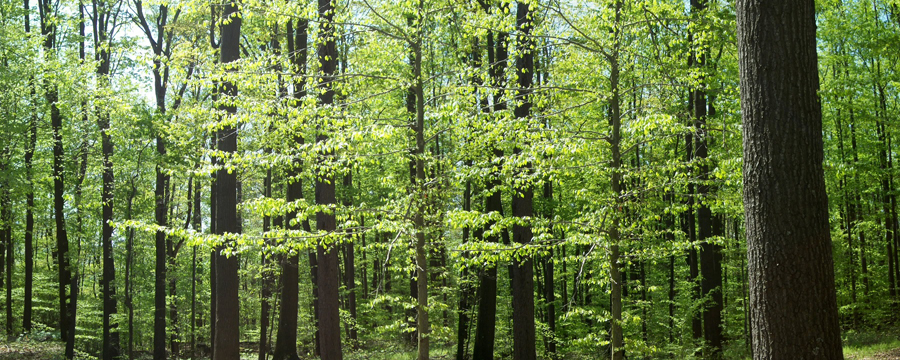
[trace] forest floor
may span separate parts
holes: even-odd
[[[851,331],[843,334],[844,351],[845,359],[852,360],[878,360],[895,359],[900,360],[900,333],[897,331],[888,331],[876,332],[872,331],[858,332]]]
[[[865,332],[844,334],[844,354],[846,360],[900,360],[900,338],[895,334]],[[4,342],[0,343],[0,360],[63,360],[64,344],[57,341],[40,341],[28,340],[24,341]],[[414,358],[415,352],[406,353],[395,351],[376,352],[360,351],[347,354],[347,359],[401,359]],[[441,354],[435,354],[435,359],[448,359],[453,357],[448,353],[440,350]],[[244,353],[242,359],[256,359],[256,354]],[[89,356],[75,358],[94,359]]]

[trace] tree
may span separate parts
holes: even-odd
[[[762,0],[738,0],[737,5],[738,42],[741,85],[741,106],[744,128],[744,205],[746,220],[752,333],[755,359],[787,358],[802,359],[842,359],[828,214],[828,203],[823,172],[822,112],[817,93],[819,89],[815,29],[815,8],[813,2],[786,2]]]
[[[240,316],[238,263],[238,257],[233,248],[234,242],[226,238],[240,233],[242,229],[237,211],[238,191],[237,173],[226,160],[216,171],[217,225],[217,234],[222,235],[223,243],[216,249],[216,307],[214,349],[214,360],[235,360],[240,358],[239,337]],[[226,71],[225,79],[220,82],[220,109],[224,112],[217,138],[217,150],[226,155],[231,155],[237,152],[238,136],[238,121],[235,117],[237,109],[233,102],[239,90],[231,77],[237,70],[231,63],[240,59],[240,46],[242,17],[240,8],[241,4],[232,2],[224,5],[220,27],[219,63],[225,67]]]
[[[24,158],[26,177],[28,188],[26,192],[25,224],[24,245],[25,279],[23,313],[23,331],[31,331],[32,327],[33,305],[34,250],[34,219],[35,197],[34,174],[33,161],[37,139],[37,125],[38,109],[36,103],[36,85],[33,75],[29,77],[30,94],[29,99],[33,104],[29,118],[28,137]],[[29,1],[25,0],[24,5],[24,26],[26,35],[31,35],[31,14]]]
[[[102,177],[102,229],[101,234],[103,265],[102,283],[103,313],[102,358],[106,360],[111,360],[119,357],[120,350],[118,324],[112,322],[118,311],[115,282],[116,275],[112,244],[113,224],[114,176],[112,160],[114,146],[109,132],[110,128],[110,115],[108,109],[98,109],[97,121],[101,134],[103,172]],[[112,6],[104,1],[93,0],[93,7],[95,43],[98,83],[101,87],[109,88],[110,66],[110,44],[109,33],[115,30],[118,20],[116,16],[117,12],[110,11]]]
[[[339,275],[338,246],[332,237],[336,229],[336,221],[333,208],[336,203],[335,182],[335,171],[331,165],[331,151],[321,151],[318,159],[319,163],[315,184],[315,203],[326,208],[316,213],[317,230],[325,233],[327,239],[319,241],[317,248],[317,283],[319,299],[318,322],[320,355],[324,359],[342,360],[339,308]],[[318,15],[320,24],[318,58],[320,65],[319,91],[318,102],[323,108],[320,116],[333,116],[335,91],[334,86],[337,58],[336,38],[334,17],[335,9],[334,0],[318,0]],[[321,145],[328,140],[328,135],[321,125],[315,140]]]
[[[74,303],[77,296],[76,288],[73,286],[70,261],[68,233],[66,227],[64,189],[64,153],[62,133],[62,116],[58,105],[59,93],[57,84],[45,78],[44,82],[45,92],[45,99],[50,107],[50,117],[53,140],[53,162],[54,214],[56,229],[56,258],[58,269],[59,327],[62,339],[66,342],[65,353],[66,359],[74,358],[74,346],[75,312]],[[55,5],[49,0],[41,0],[39,7],[41,31],[45,53],[49,61],[55,55],[57,43],[57,30]]]
[[[516,256],[511,267],[512,290],[514,360],[536,360],[536,344],[534,311],[534,261],[531,255],[526,254],[522,256]],[[531,10],[531,4],[527,2],[518,2],[516,17],[517,41],[516,75],[518,87],[514,112],[515,118],[527,125],[530,119],[532,103],[531,95],[534,70],[534,41],[531,34],[535,15]],[[533,214],[534,185],[527,179],[530,166],[526,161],[519,176],[524,179],[514,190],[512,201],[513,216],[524,222],[530,221]],[[513,226],[513,238],[516,243],[526,246],[532,242],[533,234],[531,225],[518,223]],[[517,143],[514,153],[521,153]],[[528,144],[527,140],[520,143]]]
[[[298,297],[299,265],[299,253],[286,255],[280,255],[281,277],[281,286],[280,299],[281,309],[279,313],[278,329],[274,352],[274,360],[291,359],[297,359],[297,318],[299,303]],[[299,107],[306,95],[305,84],[302,78],[306,73],[308,30],[308,21],[304,19],[296,20],[296,29],[293,21],[289,21],[287,25],[287,48],[290,55],[291,68],[295,75],[293,85],[294,106]],[[303,184],[300,174],[302,162],[296,159],[291,165],[287,173],[287,201],[292,202],[303,199]],[[289,229],[311,231],[309,222],[307,218],[300,219],[296,217],[296,211],[291,211],[285,216]],[[299,129],[292,129],[292,142],[297,146],[302,146],[305,138]],[[318,331],[315,346],[318,354]],[[313,289],[313,297],[317,296]],[[311,261],[315,262],[312,256]]]

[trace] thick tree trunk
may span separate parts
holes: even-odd
[[[755,359],[843,359],[836,301],[827,199],[822,165],[823,153],[821,109],[817,93],[819,87],[816,55],[815,10],[813,1],[785,2],[770,0],[738,0],[736,5],[744,140],[744,200],[747,234],[753,355]]]
[[[215,319],[214,360],[236,360],[240,358],[239,345],[239,282],[238,269],[239,265],[237,255],[224,255],[224,248],[231,245],[231,241],[226,241],[216,254],[216,303],[217,311]],[[238,234],[241,230],[237,209],[238,193],[237,172],[226,170],[224,166],[216,171],[217,193],[217,235]],[[223,17],[226,21],[221,24],[220,64],[228,64],[240,58],[241,14],[235,2],[224,5]],[[226,154],[237,152],[237,125],[228,125],[219,130],[218,143],[218,150]],[[229,81],[222,81],[221,88],[223,97],[232,98],[237,97],[237,86]],[[236,105],[230,104],[221,107],[229,116],[233,116],[237,111]]]

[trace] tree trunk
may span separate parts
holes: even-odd
[[[720,246],[711,243],[713,218],[708,201],[710,190],[709,177],[707,111],[706,76],[700,75],[700,84],[691,90],[692,103],[693,107],[692,111],[695,130],[695,156],[698,160],[698,181],[697,194],[700,201],[697,211],[698,239],[701,243],[699,255],[701,282],[701,297],[704,301],[701,309],[705,344],[709,349],[708,358],[720,358],[722,353],[721,302],[721,273]],[[701,34],[692,34],[693,40],[699,43],[693,45],[691,56],[693,67],[703,73],[707,65],[709,47],[704,41],[705,36]],[[701,21],[706,16],[707,0],[691,0],[691,11],[695,16],[695,20]]]
[[[6,323],[5,327],[7,338],[13,338],[14,321],[12,317],[12,278],[14,266],[14,247],[12,235],[12,206],[10,196],[10,183],[5,181],[1,186],[3,191],[0,191],[0,225],[0,233],[2,231],[0,252],[5,252],[5,263],[4,257],[0,254],[0,267],[5,266],[5,284],[6,300],[5,304],[6,314]],[[0,167],[0,171],[6,173],[9,166],[10,150],[8,145],[4,147],[1,161],[5,161]],[[0,275],[4,271],[0,269]]]
[[[473,360],[494,359],[494,345],[496,324],[497,282],[497,264],[488,262],[479,273],[478,279],[479,287],[477,291],[478,309],[473,355]],[[493,96],[493,113],[498,113],[506,110],[506,104],[503,98],[504,90],[506,85],[505,74],[508,59],[507,50],[507,42],[508,34],[502,31],[497,32],[495,41],[494,32],[490,31],[487,38],[488,58],[491,85],[495,90]],[[499,171],[492,173],[488,178],[485,190],[488,194],[485,201],[485,213],[497,212],[503,217],[502,195],[500,187],[501,183]],[[492,149],[493,161],[499,162],[504,155],[502,150],[495,147]],[[498,243],[501,239],[496,235],[491,235],[484,239],[487,242]],[[482,9],[485,13],[489,13],[489,5],[484,4]],[[487,224],[486,228],[490,228],[496,223],[492,221]],[[505,3],[500,6],[508,9],[509,4]]]
[[[297,338],[297,319],[299,308],[298,300],[299,292],[299,255],[285,256],[281,255],[279,263],[282,269],[281,274],[281,290],[279,302],[281,307],[279,314],[278,328],[273,359],[277,360],[298,359],[296,346]],[[292,71],[298,76],[303,76],[306,72],[307,44],[307,20],[302,19],[297,21],[297,28],[293,29],[293,23],[289,22],[287,26],[287,41],[288,51],[291,55]],[[303,188],[302,181],[299,176],[302,163],[296,159],[286,175],[288,180],[287,189],[287,202],[303,199]],[[310,231],[308,220],[295,221],[296,212],[289,212],[286,216],[285,220],[290,230],[302,230]],[[294,82],[294,100],[297,107],[306,94],[303,81],[299,80]],[[300,148],[304,143],[304,135],[294,133],[293,140]],[[316,301],[315,279],[313,279],[313,301]],[[318,331],[315,338],[316,344],[316,352],[318,355]],[[313,277],[315,277],[315,271],[313,266]]]
[[[197,295],[197,246],[192,247],[191,274],[191,329],[190,352],[192,360],[196,355],[196,328],[198,320],[196,311]],[[195,232],[199,234],[202,230],[201,198],[200,179],[197,177],[197,183],[194,187],[193,200],[193,214],[192,227]]]
[[[74,314],[69,305],[70,301],[74,299],[74,292],[70,287],[72,280],[69,258],[69,245],[64,212],[65,205],[64,192],[64,159],[62,137],[62,117],[58,104],[58,87],[45,77],[44,83],[45,91],[45,98],[50,107],[50,117],[53,141],[53,162],[52,166],[54,191],[53,198],[54,214],[56,230],[56,260],[58,268],[59,326],[62,341],[66,342],[65,351],[65,356],[68,360],[74,357],[74,333],[70,332],[70,322],[74,321]],[[46,56],[51,57],[55,55],[57,29],[55,21],[51,18],[55,13],[53,3],[49,0],[41,0],[40,6],[41,33],[44,38],[43,45]]]
[[[101,110],[98,114],[97,121],[101,133],[102,153],[102,218],[101,222],[102,228],[101,238],[102,248],[102,278],[101,282],[103,310],[102,360],[111,360],[119,357],[120,351],[118,324],[110,322],[118,313],[115,282],[115,266],[112,241],[113,228],[114,174],[111,158],[115,149],[108,131],[110,127],[110,120],[108,111]],[[109,87],[110,63],[110,56],[108,38],[108,29],[111,14],[106,3],[94,0],[93,4],[95,21],[93,22],[95,36],[99,43],[94,45],[97,50],[96,58],[99,62],[97,68],[98,84],[105,87]]]
[[[822,165],[823,151],[821,109],[817,93],[819,87],[816,56],[815,11],[813,2],[785,2],[770,0],[738,0],[736,5],[744,140],[744,202],[747,234],[753,355],[755,359],[842,359],[826,192]]]
[[[37,118],[38,108],[34,107],[31,111],[28,129],[28,142],[26,146],[24,158],[27,186],[26,197],[24,247],[25,276],[23,314],[23,332],[30,332],[32,328],[34,259],[33,237],[34,233],[34,195],[33,156],[36,148]],[[26,35],[31,33],[30,20],[30,7],[29,0],[24,0],[24,23]],[[29,77],[30,101],[37,101],[35,80],[33,76]]]
[[[344,250],[344,276],[345,274],[344,284],[347,294],[347,302],[346,306],[351,318],[352,323],[345,324],[348,334],[348,340],[352,348],[358,348],[356,291],[355,276],[355,251],[352,236],[343,244]],[[349,208],[353,205],[352,196],[353,192],[352,187],[352,169],[349,169],[347,174],[344,175],[343,183],[345,194],[345,198],[343,201],[343,205]]]
[[[613,47],[612,52],[608,57],[610,64],[610,87],[612,94],[610,100],[610,117],[611,133],[609,139],[612,158],[612,174],[611,185],[613,194],[616,200],[615,208],[621,209],[621,200],[623,192],[622,179],[621,138],[621,118],[619,84],[619,64],[618,54],[620,43],[618,25],[613,34]],[[620,242],[619,214],[612,214],[612,223],[609,229],[609,258],[611,289],[610,300],[611,315],[610,324],[610,355],[612,360],[622,360],[624,356],[624,347],[622,327],[622,279],[619,262],[620,256],[619,240]],[[620,0],[616,0],[614,4],[615,8],[615,24],[620,24],[620,16],[622,4]]]
[[[335,243],[320,242],[317,246],[317,281],[319,296],[319,337],[320,354],[323,359],[336,360],[342,359],[339,307],[339,278],[338,251]],[[335,94],[332,83],[335,79],[337,53],[336,48],[336,36],[334,18],[335,9],[333,0],[318,0],[318,15],[321,26],[318,54],[321,74],[319,81],[319,89],[318,103],[325,108],[332,108]],[[335,177],[333,173],[318,172],[316,176],[315,189],[315,204],[331,208],[336,204]],[[317,230],[332,236],[336,229],[336,219],[334,213],[321,211],[316,214]],[[315,140],[320,143],[327,141],[328,137],[321,129]],[[319,162],[332,161],[330,152],[320,154]]]
[[[239,265],[237,255],[227,255],[223,253],[226,247],[231,245],[231,241],[226,241],[216,254],[216,303],[217,311],[215,319],[214,360],[240,359],[239,346],[239,282],[238,269]],[[226,170],[225,165],[216,171],[217,190],[217,235],[238,234],[241,230],[237,210],[237,172]],[[221,37],[220,48],[220,64],[228,64],[240,58],[241,14],[235,2],[224,5],[223,17],[224,21],[220,26]],[[219,130],[218,143],[218,150],[226,154],[237,152],[237,125],[228,125]],[[224,97],[233,98],[237,96],[237,86],[229,81],[222,81],[221,90]],[[221,107],[230,117],[237,113],[237,109],[233,103]],[[232,73],[236,69],[229,69]]]
[[[422,50],[423,22],[424,18],[423,2],[419,0],[417,10],[418,22],[416,26],[417,34],[411,48],[413,77],[413,90],[415,97],[415,117],[412,125],[416,144],[413,153],[414,170],[413,185],[414,190],[417,195],[414,200],[416,209],[414,217],[415,239],[415,255],[414,259],[416,284],[415,289],[415,296],[417,301],[416,316],[417,360],[429,360],[430,346],[430,324],[428,310],[428,275],[429,267],[425,245],[426,238],[425,221],[426,202],[428,191],[426,181],[425,167],[424,104],[424,80],[422,76],[423,57]],[[409,21],[412,26],[415,19],[410,18]]]
[[[533,258],[526,254],[513,261],[512,272],[513,344],[513,360],[536,360],[536,344],[535,323]],[[518,84],[517,102],[514,111],[517,121],[527,121],[531,114],[531,103],[530,96],[534,70],[533,41],[530,36],[533,25],[534,14],[530,12],[530,4],[519,2],[517,6],[516,18],[517,38],[517,54],[516,69]],[[533,186],[527,183],[522,187],[513,190],[512,207],[513,215],[526,221],[533,216]],[[513,241],[524,246],[531,243],[533,235],[531,226],[516,223],[513,227]],[[530,164],[526,164],[523,169],[516,169],[521,173],[530,172]],[[516,147],[515,152],[520,152]]]

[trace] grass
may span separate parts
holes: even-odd
[[[860,332],[850,331],[843,334],[844,353],[845,359],[859,360],[874,359],[900,359],[900,338],[897,331],[888,331],[880,332],[866,331]]]

